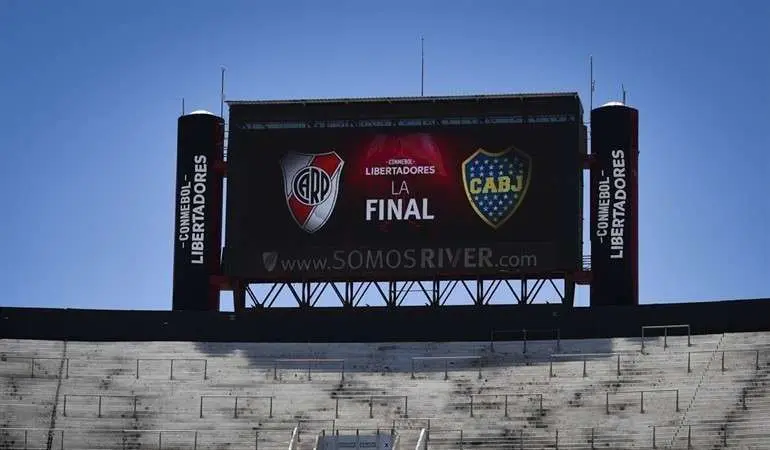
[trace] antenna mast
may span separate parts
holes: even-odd
[[[622,94],[622,102],[625,106],[626,104],[626,95],[627,91],[626,91],[624,86],[625,85],[621,84]]]
[[[223,66],[221,66],[221,78],[220,101],[220,117],[224,117],[224,109],[225,95],[224,91],[225,87],[225,74],[226,68]]]
[[[595,90],[595,82],[593,72],[593,59],[592,55],[589,56],[590,76],[590,97],[589,114],[591,113],[590,112],[593,108],[593,98]]]
[[[183,96],[181,99],[181,112],[183,116],[185,113],[185,100]]]
[[[421,36],[421,79],[420,96],[424,96],[424,37]]]

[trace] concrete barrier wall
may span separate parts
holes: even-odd
[[[770,298],[735,301],[581,308],[569,308],[559,305],[514,305],[419,307],[316,308],[312,309],[288,308],[265,309],[237,315],[233,313],[54,309],[28,308],[0,308],[0,338],[105,341],[199,341],[222,342],[337,342],[488,341],[493,331],[528,329],[528,339],[553,339],[546,330],[560,329],[561,339],[623,337],[639,336],[643,325],[689,324],[693,334],[759,331],[770,331]],[[506,338],[521,339],[513,333]],[[670,335],[681,334],[682,330],[672,331]]]

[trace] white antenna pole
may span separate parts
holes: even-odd
[[[420,95],[424,97],[424,37],[421,37],[421,82]]]
[[[590,74],[590,99],[589,114],[591,113],[590,112],[593,108],[593,98],[595,90],[595,82],[593,72],[593,59],[592,55],[589,56]]]
[[[225,95],[224,91],[225,87],[225,74],[226,68],[223,66],[221,66],[221,79],[220,102],[220,117],[223,117],[224,113],[224,109]]]

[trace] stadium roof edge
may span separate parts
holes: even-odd
[[[554,92],[552,93],[503,94],[484,94],[449,96],[421,96],[399,97],[373,97],[339,98],[299,99],[289,100],[231,100],[225,101],[229,106],[248,105],[293,104],[353,103],[402,102],[447,101],[465,100],[504,99],[533,98],[560,97],[578,97],[578,92]]]

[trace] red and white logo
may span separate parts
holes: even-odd
[[[294,152],[289,152],[281,161],[285,194],[288,208],[293,218],[302,229],[309,233],[313,233],[323,227],[330,217],[335,207],[339,189],[339,182],[344,162],[335,151],[319,154],[306,154]]]

